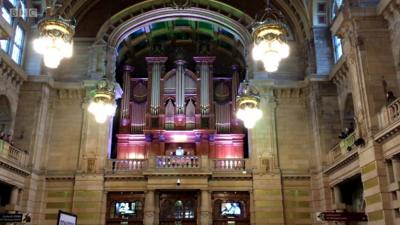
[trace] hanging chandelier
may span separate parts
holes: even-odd
[[[265,69],[268,72],[273,72],[277,71],[281,60],[289,56],[289,46],[287,42],[288,29],[283,14],[279,11],[269,6],[269,1],[267,1],[267,7],[264,13],[259,22],[255,22],[252,26],[252,34],[254,42],[254,46],[252,52],[253,59],[257,61],[262,61]]]
[[[258,120],[262,118],[262,111],[260,108],[260,97],[258,92],[254,86],[250,84],[248,80],[246,74],[246,78],[240,85],[238,91],[238,95],[236,98],[236,102],[237,108],[236,117],[243,121],[244,126],[249,129],[253,128]]]
[[[57,68],[60,62],[64,58],[70,58],[73,53],[73,38],[75,31],[75,25],[73,20],[69,20],[65,19],[60,16],[54,16],[52,12],[53,12],[55,3],[53,3],[53,6],[48,8],[48,16],[39,21],[37,27],[38,25],[39,36],[33,43],[35,51],[43,55],[44,61],[45,66],[51,68]]]
[[[97,82],[96,87],[91,93],[92,98],[90,104],[89,102],[88,111],[94,115],[96,122],[100,123],[104,123],[110,117],[114,116],[116,110],[115,95],[115,84],[111,81],[105,77]]]

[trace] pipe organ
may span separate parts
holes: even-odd
[[[211,158],[240,158],[244,157],[243,143],[244,135],[242,125],[235,119],[235,99],[239,82],[239,74],[237,66],[232,66],[233,70],[227,74],[222,74],[214,77],[213,70],[213,64],[215,57],[205,56],[193,57],[195,65],[194,71],[187,67],[194,64],[181,60],[174,61],[173,68],[165,71],[168,57],[146,57],[148,74],[144,77],[139,77],[132,74],[134,70],[129,66],[124,66],[123,77],[123,88],[124,92],[120,107],[120,124],[117,136],[117,158],[124,159],[146,158],[152,155],[164,156],[174,154],[176,149],[180,149],[179,155],[206,155]]]

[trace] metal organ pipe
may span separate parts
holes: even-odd
[[[130,106],[130,89],[131,91],[130,84],[130,74],[134,69],[134,67],[127,65],[126,64],[123,68],[123,96],[121,104],[121,116],[123,125],[126,126],[128,122],[129,118]]]
[[[176,108],[177,114],[184,114],[184,102],[185,98],[184,93],[185,88],[184,86],[185,76],[185,72],[184,67],[185,61],[181,60],[177,60],[176,62],[177,66],[176,75],[176,104],[177,110]]]
[[[200,66],[200,70],[201,90],[201,114],[204,115],[208,114],[209,112],[210,105],[209,104],[209,67],[207,62],[202,62]]]
[[[152,67],[152,84],[151,103],[151,114],[153,115],[157,115],[159,114],[160,100],[160,83],[161,69],[161,65],[158,63],[154,63]]]
[[[156,116],[158,115],[160,110],[160,106],[161,80],[161,76],[163,72],[165,62],[166,62],[168,58],[166,57],[146,57],[146,60],[148,64],[150,76],[151,76],[151,94],[150,107],[150,111],[151,115]]]

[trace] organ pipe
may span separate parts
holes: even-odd
[[[121,104],[121,114],[122,122],[124,126],[128,125],[129,120],[130,116],[129,114],[130,110],[130,73],[133,72],[134,68],[134,67],[127,65],[126,64],[123,68],[123,96]]]
[[[213,87],[210,87],[210,80],[212,80],[212,75],[211,71],[212,65],[215,59],[215,57],[193,57],[196,62],[198,67],[198,71],[200,75],[200,110],[202,115],[208,115],[210,111],[210,89]]]
[[[151,94],[150,109],[151,115],[156,116],[159,114],[160,108],[160,95],[161,91],[160,88],[161,76],[163,72],[164,64],[167,60],[167,57],[146,57],[146,60],[148,64],[150,73],[151,73]]]
[[[184,94],[185,88],[185,69],[184,67],[185,61],[181,60],[177,60],[175,63],[177,64],[176,75],[176,108],[177,114],[184,114],[185,98]]]

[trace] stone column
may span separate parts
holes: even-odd
[[[393,169],[393,173],[395,182],[400,182],[400,159],[396,158],[393,158],[392,161]]]
[[[200,219],[200,224],[203,225],[209,225],[210,223],[211,214],[210,193],[208,190],[201,190],[201,200]]]
[[[333,187],[333,193],[334,199],[334,203],[337,205],[342,203],[341,191],[339,186],[337,185]]]
[[[155,217],[155,199],[154,194],[155,196],[154,190],[148,190],[145,195],[144,214],[144,220],[143,218],[144,225],[154,225]]]
[[[19,189],[18,187],[13,187],[12,192],[11,190],[10,202],[9,204],[14,206],[17,205],[18,205]]]

